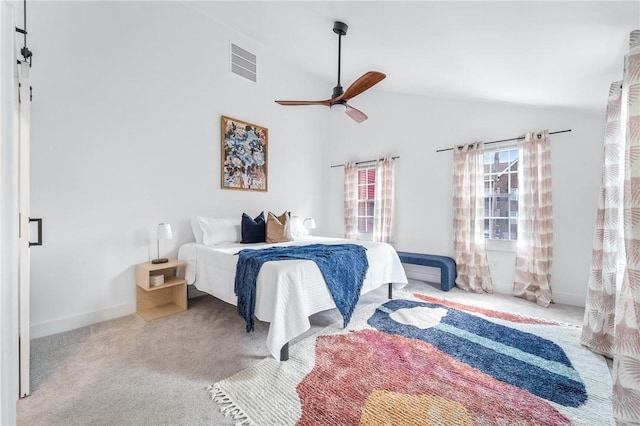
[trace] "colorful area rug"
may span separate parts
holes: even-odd
[[[605,360],[579,344],[580,328],[552,322],[466,305],[416,293],[397,292],[401,298],[357,309],[347,330],[335,324],[290,347],[290,360],[282,363],[267,359],[209,387],[211,395],[225,413],[248,425],[568,425],[614,425],[611,403],[611,376]]]

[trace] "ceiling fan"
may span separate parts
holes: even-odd
[[[367,115],[357,109],[350,106],[347,102],[356,96],[372,87],[384,79],[386,75],[380,72],[374,71],[370,71],[366,73],[359,78],[344,91],[340,83],[341,43],[341,37],[347,34],[348,27],[344,22],[335,21],[332,31],[338,35],[338,75],[337,86],[333,88],[332,98],[320,101],[284,101],[276,100],[275,102],[281,105],[290,106],[319,105],[328,106],[332,109],[340,109],[344,110],[346,114],[354,120],[359,123],[367,119]]]

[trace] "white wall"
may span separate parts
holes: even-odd
[[[452,152],[434,152],[439,149],[476,140],[490,141],[519,136],[527,131],[572,129],[571,133],[552,136],[552,166],[554,217],[554,249],[552,284],[555,302],[584,306],[591,258],[591,245],[594,228],[602,153],[604,113],[608,88],[603,88],[603,111],[580,111],[522,106],[449,99],[437,99],[384,93],[384,80],[379,86],[353,100],[352,104],[369,115],[369,120],[359,125],[347,119],[337,122],[332,128],[330,159],[332,163],[372,159],[384,155],[399,155],[396,165],[397,235],[395,246],[399,250],[454,256],[452,222]],[[328,202],[329,233],[335,237],[343,234],[343,169],[325,169],[330,195]],[[513,252],[495,250],[488,255],[496,292],[511,293],[515,256]]]
[[[603,111],[586,112],[426,98],[384,93],[384,82],[352,102],[371,117],[360,126],[343,116],[336,117],[315,108],[284,108],[272,101],[327,84],[288,66],[278,53],[224,25],[224,14],[210,16],[179,2],[36,2],[30,5],[30,48],[35,52],[33,73],[34,99],[32,106],[32,215],[44,218],[44,246],[32,249],[32,338],[134,312],[135,306],[134,265],[155,257],[155,242],[149,238],[158,222],[172,223],[175,240],[161,243],[161,255],[176,256],[178,247],[193,238],[187,220],[193,215],[228,216],[248,212],[291,210],[303,217],[315,216],[319,234],[342,236],[342,171],[329,165],[394,153],[402,157],[398,162],[397,249],[452,255],[451,153],[435,154],[436,149],[480,138],[490,140],[519,135],[528,130],[573,128],[572,134],[553,137],[553,167],[555,214],[555,250],[553,284],[556,301],[580,305],[584,302],[601,157]],[[224,114],[269,127],[269,191],[265,193],[220,190],[220,116]],[[231,41],[258,55],[259,84],[255,85],[229,73],[228,56]],[[509,291],[512,253],[492,253],[490,259],[498,291]]]
[[[159,222],[168,222],[173,226],[174,240],[161,242],[161,255],[177,256],[178,246],[193,239],[188,221],[193,214],[225,217],[270,210],[278,214],[287,209],[304,217],[315,216],[321,234],[326,223],[321,194],[325,150],[327,114],[323,111],[281,107],[273,100],[320,83],[291,68],[266,47],[224,26],[223,16],[208,16],[177,2],[36,2],[29,6],[29,44],[34,52],[32,120],[32,215],[44,218],[44,246],[32,249],[32,338],[135,312],[134,265],[156,257],[155,241],[148,240]],[[269,128],[269,189],[267,193],[220,190],[220,115],[228,115]],[[258,85],[229,73],[229,45],[231,41],[258,55]]]

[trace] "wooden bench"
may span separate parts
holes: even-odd
[[[398,255],[402,263],[413,264],[432,267],[438,267],[441,271],[441,280],[440,282],[441,290],[448,291],[455,286],[456,272],[456,263],[452,258],[444,256],[405,252],[397,252]]]

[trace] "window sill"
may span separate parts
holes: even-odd
[[[356,238],[357,240],[368,241],[373,241],[373,234],[371,233],[358,233]]]
[[[517,241],[509,240],[500,240],[489,239],[485,240],[485,249],[491,251],[506,252],[511,252],[515,253],[517,246]]]

